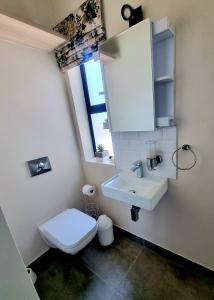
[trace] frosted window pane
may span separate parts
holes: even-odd
[[[100,144],[104,145],[105,149],[109,151],[109,155],[113,156],[113,149],[111,135],[109,129],[104,129],[103,127],[103,123],[107,118],[107,114],[105,111],[104,113],[100,113],[94,114],[91,115],[94,133],[96,143],[96,147]]]
[[[85,69],[88,87],[90,102],[91,105],[95,105],[105,103],[105,99],[104,92],[102,77],[100,62],[98,61],[91,60],[85,63]]]

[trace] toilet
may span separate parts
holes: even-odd
[[[45,242],[52,248],[57,248],[64,252],[72,255],[76,254],[88,244],[95,236],[97,232],[97,223],[95,219],[80,211],[76,209],[72,208],[64,211],[51,219],[45,223],[39,226],[39,230],[42,237]]]

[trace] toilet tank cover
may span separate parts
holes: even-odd
[[[39,227],[41,231],[42,230],[44,235],[53,243],[64,248],[72,248],[76,246],[89,235],[97,228],[97,223],[95,219],[76,209],[67,209],[55,217],[51,219]]]

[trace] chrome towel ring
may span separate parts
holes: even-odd
[[[172,155],[172,162],[175,167],[180,170],[190,170],[196,165],[197,161],[197,157],[195,153],[191,147],[190,145],[186,144],[183,145],[175,150]],[[175,154],[179,152],[177,151],[181,151],[179,150],[190,151],[192,153],[193,157],[193,162],[191,166],[189,167],[184,168],[180,167],[179,166],[174,160]]]

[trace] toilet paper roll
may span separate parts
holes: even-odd
[[[82,188],[82,193],[87,196],[92,197],[94,194],[95,196],[96,188],[94,186],[88,185],[84,185]]]

